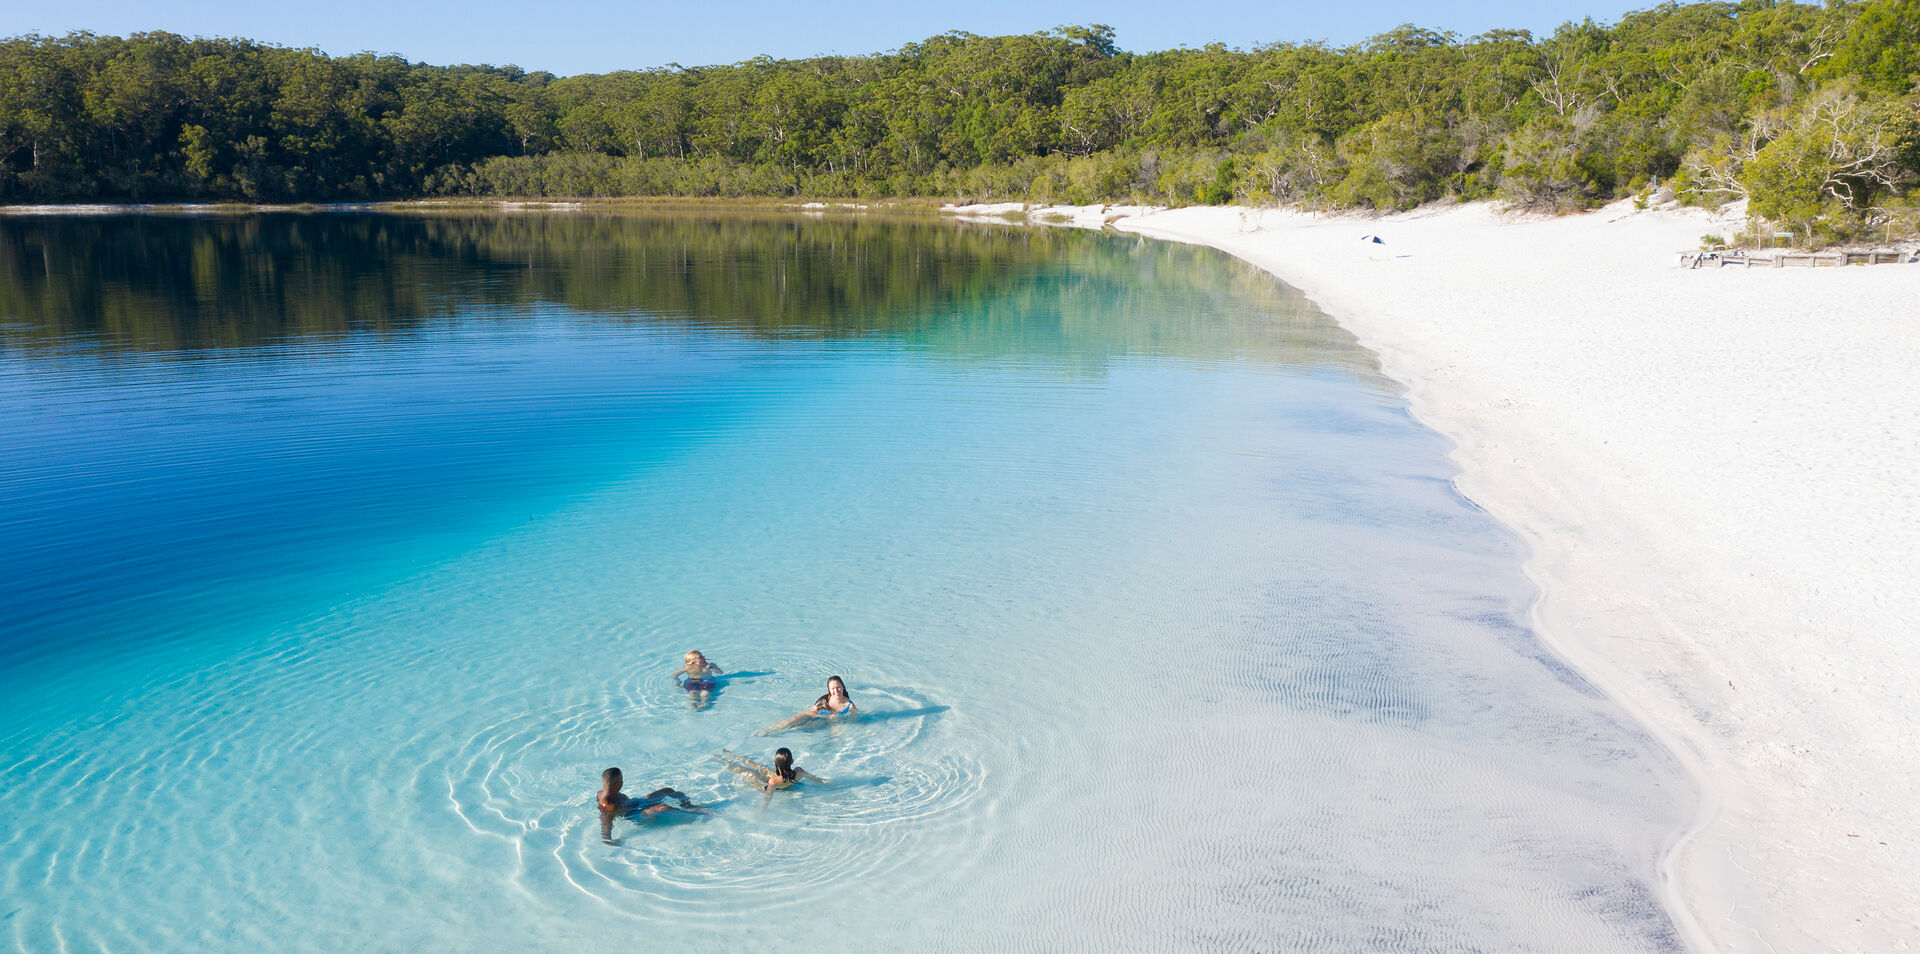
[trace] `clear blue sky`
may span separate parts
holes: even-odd
[[[369,50],[432,63],[507,63],[564,74],[652,67],[674,62],[690,65],[736,62],[763,53],[780,58],[877,52],[954,29],[987,35],[1031,32],[1069,23],[1107,23],[1116,28],[1119,46],[1139,52],[1221,42],[1242,47],[1264,42],[1322,40],[1338,45],[1357,41],[1404,22],[1470,34],[1501,26],[1545,32],[1568,19],[1616,20],[1624,11],[1652,5],[1618,0],[1517,0],[1351,3],[1286,0],[1108,0],[913,2],[768,3],[761,0],[711,0],[701,3],[504,0],[304,0],[11,0],[0,4],[0,36],[85,30],[108,35],[159,29],[188,35],[239,36],[344,55]]]

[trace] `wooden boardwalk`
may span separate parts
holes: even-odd
[[[1920,253],[1897,250],[1878,250],[1815,252],[1766,252],[1714,251],[1681,253],[1680,267],[1690,268],[1763,267],[1839,267],[1851,265],[1920,263]]]

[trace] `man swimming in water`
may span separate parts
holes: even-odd
[[[602,841],[607,844],[619,844],[611,835],[613,821],[617,816],[643,818],[671,812],[694,814],[706,814],[711,810],[693,804],[688,796],[672,788],[660,788],[639,799],[622,794],[623,772],[617,767],[609,767],[602,772],[603,788],[596,793],[596,802],[601,814]],[[666,803],[668,798],[678,802],[677,806]]]

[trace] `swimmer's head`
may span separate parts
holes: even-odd
[[[774,767],[780,778],[791,783],[798,776],[793,767],[793,758],[789,748],[781,747],[776,750],[773,761]]]
[[[696,661],[705,662],[704,657],[701,651],[697,650],[689,650],[684,655],[683,660],[688,663],[692,663]]]
[[[840,676],[834,675],[827,680],[827,692],[816,700],[814,706],[817,709],[841,707],[850,702],[850,697]]]
[[[617,791],[623,783],[622,771],[617,767],[609,767],[602,772],[603,789],[609,792]]]

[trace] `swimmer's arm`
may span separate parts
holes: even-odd
[[[802,778],[823,785],[831,785],[830,781],[814,774],[803,769],[796,769],[796,777]]]
[[[764,788],[765,793],[763,797],[763,802],[762,807],[764,812],[770,802],[771,796],[774,789],[774,782],[772,778],[768,778],[766,782]]]
[[[611,845],[618,844],[616,840],[612,838],[612,827],[614,816],[613,811],[601,810],[601,832],[603,843]]]
[[[670,680],[676,680],[683,674],[688,672],[688,667],[684,665],[670,674]]]

